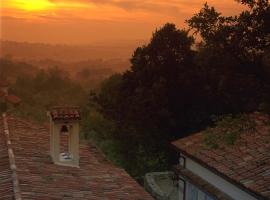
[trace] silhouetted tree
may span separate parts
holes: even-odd
[[[131,59],[131,69],[122,74],[112,77],[106,81],[96,99],[104,116],[115,123],[115,133],[111,135],[120,147],[119,154],[123,162],[122,165],[134,176],[142,174],[148,170],[152,171],[156,169],[166,168],[170,152],[169,143],[175,139],[200,130],[211,124],[213,115],[234,114],[245,112],[252,112],[259,109],[266,111],[270,104],[269,83],[269,32],[269,2],[264,0],[252,1],[244,0],[240,2],[248,6],[248,10],[235,17],[224,17],[213,8],[205,4],[199,13],[186,22],[190,25],[190,31],[180,30],[173,24],[166,24],[154,33],[150,43],[136,49]],[[202,42],[194,49],[194,38],[189,34],[193,32],[201,36]]]

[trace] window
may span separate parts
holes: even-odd
[[[205,193],[197,188],[197,187],[190,183],[188,183],[187,186],[187,192],[186,196],[187,198],[185,199],[190,200],[215,200],[215,199],[209,196]]]
[[[70,152],[70,133],[69,129],[67,125],[63,125],[61,128],[60,133],[60,161],[68,161],[72,160],[72,154]]]
[[[179,165],[185,168],[186,163],[184,162],[186,162],[186,158],[184,156],[180,155],[179,158]]]
[[[188,186],[187,190],[188,188],[188,195],[187,193],[188,200],[198,200],[198,189],[196,187],[189,183]]]

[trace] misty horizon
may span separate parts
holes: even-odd
[[[126,60],[130,59],[136,48],[145,44],[147,42],[139,41],[132,41],[128,42],[119,44],[115,43],[91,44],[78,45],[66,44],[55,44],[43,43],[21,42],[5,40],[0,40],[0,57],[4,57],[6,56],[21,60],[41,60],[48,59],[65,62],[102,59],[106,60],[111,59],[117,59]]]
[[[162,0],[154,1],[151,0],[146,2],[139,0],[131,2],[125,3],[125,1],[93,1],[77,0],[72,2],[68,0],[46,1],[48,0],[37,1],[3,0],[0,5],[1,9],[1,39],[6,40],[22,42],[40,43],[81,45],[84,44],[122,43],[139,40],[147,41],[151,38],[153,31],[158,29],[168,22],[176,24],[180,28],[187,28],[187,24],[185,24],[185,20],[189,19],[206,2],[201,0],[190,1],[182,0],[178,2],[173,0],[167,1]],[[209,0],[209,5],[214,6],[220,10],[224,15],[234,15],[239,13],[244,8],[233,0],[229,1],[219,1]]]
[[[153,0],[0,0],[0,155],[0,199],[8,200],[23,199],[58,200],[62,199],[79,200],[202,200],[270,200],[270,33],[270,0],[207,0]]]

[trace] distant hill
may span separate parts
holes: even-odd
[[[38,60],[47,59],[59,61],[70,62],[74,62],[83,60],[106,59],[129,59],[136,47],[140,46],[144,41],[134,41],[119,43],[116,42],[108,44],[82,45],[68,45],[58,44],[54,45],[52,44],[36,43],[20,42],[10,41],[6,41],[0,40],[0,57],[7,55],[12,55],[13,59],[28,60]]]
[[[123,42],[126,44],[118,45],[117,41],[113,41],[109,44],[105,45],[103,44],[83,46],[77,45],[58,45],[38,43],[7,41],[0,40],[0,64],[3,63],[0,67],[0,75],[4,73],[1,72],[8,71],[13,76],[15,81],[18,74],[34,72],[39,69],[46,69],[56,67],[67,72],[72,79],[79,82],[86,88],[93,88],[98,87],[99,83],[114,73],[120,73],[126,70],[130,67],[129,59],[132,55],[135,49],[143,44],[143,42],[136,41],[132,42]],[[31,66],[34,69],[30,69]]]

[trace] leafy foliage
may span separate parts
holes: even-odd
[[[205,141],[209,146],[218,147],[220,140],[227,144],[234,144],[242,132],[252,129],[252,123],[246,124],[245,117],[238,116],[239,113],[252,112],[261,108],[266,111],[269,105],[270,96],[269,92],[270,80],[268,71],[269,33],[269,1],[260,1],[240,1],[249,6],[247,10],[236,16],[224,17],[212,7],[205,4],[200,12],[186,22],[190,25],[189,31],[177,29],[174,24],[167,24],[155,31],[149,43],[136,49],[131,59],[131,69],[122,74],[109,78],[95,97],[95,102],[98,106],[98,110],[103,114],[106,119],[113,121],[115,128],[109,136],[109,141],[115,141],[120,150],[115,154],[123,167],[135,177],[139,177],[148,171],[162,170],[169,167],[173,155],[170,149],[170,141],[203,129],[214,124],[221,126],[225,134],[213,134],[211,128],[207,130]],[[198,34],[202,37],[202,41],[194,51],[194,39],[190,34]],[[226,115],[221,121],[216,122],[211,119],[213,115]]]
[[[80,85],[71,80],[66,72],[56,67],[47,69],[47,70],[38,69],[26,63],[16,62],[5,58],[0,60],[1,65],[2,64],[0,68],[1,74],[4,78],[8,78],[12,84],[11,87],[11,93],[13,93],[20,97],[22,101],[21,105],[8,111],[21,117],[35,119],[33,120],[43,121],[47,120],[46,112],[51,106],[60,105],[77,105],[82,106],[86,104],[87,98],[87,93],[82,89]]]
[[[24,62],[15,62],[11,60],[13,59],[8,56],[5,57],[1,58],[0,59],[0,78],[1,80],[5,80],[7,77],[12,81],[16,81],[17,77],[20,76],[30,76],[36,73],[37,72],[37,68],[36,68],[31,65]]]
[[[217,148],[221,145],[233,145],[244,132],[254,131],[254,123],[244,115],[238,114],[262,110],[270,113],[270,75],[269,71],[270,33],[270,7],[268,0],[238,0],[249,7],[237,16],[225,16],[206,4],[200,11],[187,21],[190,30],[180,30],[173,24],[167,24],[155,31],[149,43],[136,49],[130,61],[132,66],[122,74],[116,74],[105,80],[97,91],[91,91],[88,97],[83,89],[78,84],[73,82],[64,71],[54,68],[47,70],[41,70],[35,69],[35,73],[26,73],[22,68],[6,59],[0,61],[0,76],[15,74],[13,78],[15,83],[13,92],[23,99],[22,105],[14,112],[21,116],[44,120],[46,109],[52,105],[59,104],[77,104],[83,107],[82,137],[93,139],[97,144],[114,163],[124,168],[139,181],[146,172],[153,171],[168,170],[174,157],[170,145],[171,141],[213,125],[219,128],[210,128],[205,131],[205,143],[208,147]],[[90,71],[84,70],[77,74],[77,79],[85,79],[85,85],[91,84]],[[194,34],[199,34],[203,41],[195,48]],[[212,115],[224,117],[213,120]],[[24,64],[29,70],[31,66]],[[14,73],[21,70],[22,74]],[[84,102],[89,98],[89,103]]]
[[[253,65],[260,60],[263,55],[265,50],[269,48],[270,30],[269,18],[270,16],[270,8],[268,0],[243,0],[242,3],[249,6],[249,10],[243,12],[238,16],[232,17],[224,17],[212,7],[209,7],[206,3],[199,13],[187,21],[190,27],[195,33],[199,33],[202,37],[206,46],[215,48],[219,48],[231,52],[232,56],[240,59],[243,64],[253,62]]]
[[[214,122],[214,127],[209,128],[204,131],[204,142],[207,147],[213,148],[217,148],[222,145],[234,145],[237,140],[241,135],[242,134],[246,133],[255,132],[256,130],[256,125],[254,120],[250,118],[247,114],[240,114],[236,116],[233,116],[230,114],[224,116],[218,117],[214,119],[215,123]]]

